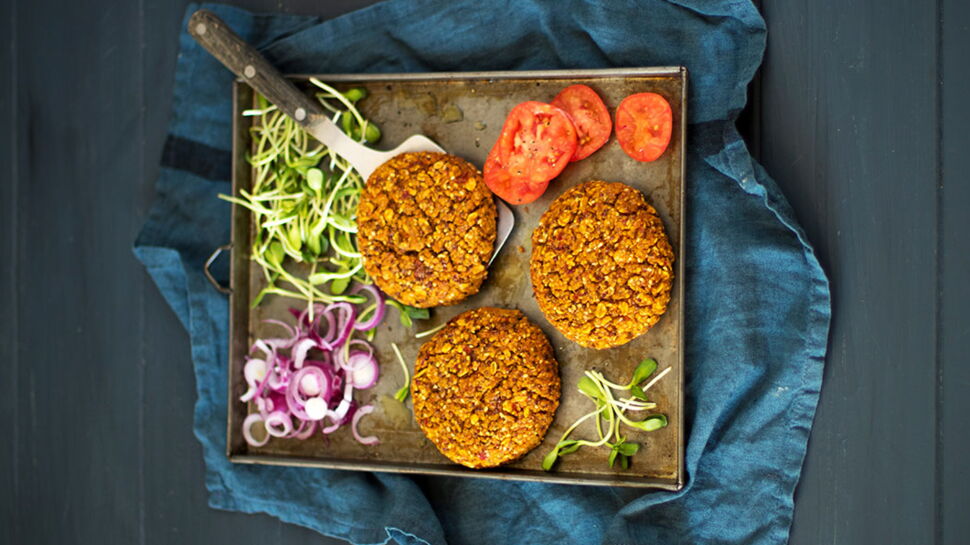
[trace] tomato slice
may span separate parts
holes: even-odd
[[[670,142],[673,124],[671,106],[665,98],[655,93],[638,93],[627,97],[621,102],[616,111],[616,130],[618,142],[626,154],[637,161],[647,162],[656,160],[663,154]]]
[[[492,192],[511,204],[525,204],[536,200],[545,190],[549,181],[556,177],[565,168],[577,147],[576,131],[567,114],[559,108],[541,102],[529,101],[518,105],[511,110],[506,119],[499,137],[488,155],[483,170],[484,180]]]
[[[577,131],[578,143],[577,149],[570,161],[576,161],[586,158],[603,146],[608,140],[612,131],[613,124],[609,111],[600,96],[591,88],[582,84],[575,84],[565,88],[552,100],[551,104],[565,111],[573,122]]]

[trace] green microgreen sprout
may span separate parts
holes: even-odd
[[[398,310],[400,322],[404,327],[411,327],[413,324],[413,320],[419,319],[421,320],[428,319],[430,314],[427,308],[418,308],[409,306],[390,299],[388,299],[386,304]]]
[[[404,384],[401,388],[397,390],[393,397],[399,402],[404,403],[409,395],[410,376],[408,368],[396,343],[391,343],[392,348],[402,368],[404,376]]]
[[[314,302],[327,303],[342,301],[358,304],[365,301],[364,296],[344,295],[351,282],[371,283],[362,266],[362,258],[356,243],[356,211],[364,181],[348,162],[311,137],[295,122],[257,93],[255,107],[244,111],[243,115],[256,118],[250,129],[252,147],[247,158],[254,172],[250,188],[241,188],[236,196],[222,195],[218,197],[251,210],[255,229],[250,251],[252,258],[263,270],[265,286],[252,301],[254,307],[269,294],[306,301],[312,314]],[[364,119],[355,104],[367,95],[365,88],[353,88],[343,93],[312,78],[310,83],[323,90],[315,95],[336,124],[346,118],[353,121],[347,134],[359,141],[375,143],[381,134],[377,126]]]
[[[439,325],[433,328],[415,334],[415,338],[418,339],[433,335],[442,329],[447,325],[447,322]]]
[[[620,438],[617,442],[609,445],[612,448],[608,460],[609,465],[612,469],[618,457],[621,462],[621,467],[626,470],[629,466],[629,459],[640,450],[640,445],[637,443],[627,443],[624,438]]]
[[[667,367],[648,382],[642,385],[656,370],[658,365],[654,359],[646,358],[637,366],[628,384],[622,385],[609,381],[599,371],[587,370],[577,383],[577,390],[593,402],[595,409],[576,420],[564,433],[557,444],[543,459],[542,468],[547,471],[551,470],[560,457],[573,452],[582,447],[596,447],[607,446],[612,450],[607,461],[612,469],[618,460],[622,469],[628,469],[631,457],[639,451],[640,444],[627,442],[627,438],[621,434],[621,424],[637,430],[649,432],[664,428],[669,422],[664,414],[650,415],[640,420],[634,420],[627,416],[626,411],[639,412],[655,409],[657,405],[647,398],[646,392],[672,369]],[[598,441],[568,439],[571,433],[590,418],[595,418],[595,425],[598,437]],[[630,397],[616,398],[613,391],[630,393]]]

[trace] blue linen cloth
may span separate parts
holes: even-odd
[[[157,200],[134,249],[190,334],[198,391],[194,430],[203,446],[211,506],[222,509],[266,513],[357,544],[396,543],[778,543],[787,541],[793,510],[793,493],[799,477],[821,384],[830,313],[828,282],[780,190],[747,151],[733,124],[746,99],[746,86],[761,61],[767,34],[763,20],[747,0],[616,1],[600,4],[575,0],[509,2],[394,0],[325,22],[313,17],[253,14],[225,6],[208,6],[284,72],[309,73],[498,70],[683,65],[690,69],[687,171],[686,353],[687,371],[687,485],[680,493],[451,478],[414,478],[401,475],[229,464],[225,456],[227,301],[203,279],[202,264],[210,250],[229,239],[229,206],[215,196],[228,191],[232,76],[182,31],[174,94],[174,112],[157,187]]]

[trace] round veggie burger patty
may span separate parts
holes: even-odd
[[[461,158],[441,153],[420,152],[397,155],[376,169],[367,180],[357,211],[358,245],[364,260],[364,268],[379,288],[398,301],[416,307],[430,307],[455,303],[477,292],[485,278],[496,237],[496,209],[490,192],[476,167]]]
[[[467,311],[454,318],[420,349],[411,386],[415,417],[422,430],[439,451],[454,462],[473,468],[493,467],[515,460],[540,444],[554,417],[560,399],[560,379],[552,348],[544,333],[520,311],[485,307]]]
[[[530,268],[531,278],[538,305],[548,320],[567,337],[585,347],[602,349],[621,345],[644,333],[657,322],[666,309],[672,288],[674,255],[660,218],[638,190],[621,183],[589,181],[571,189],[556,199],[542,216],[532,236],[533,247]]]

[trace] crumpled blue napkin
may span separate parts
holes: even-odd
[[[229,464],[225,456],[227,301],[203,279],[202,262],[210,251],[229,239],[229,206],[215,196],[230,189],[230,74],[182,32],[176,78],[173,115],[154,207],[134,250],[190,333],[199,396],[195,416],[195,432],[203,446],[212,507],[267,514],[357,543],[665,543],[777,543],[786,541],[792,518],[793,501],[820,389],[830,315],[828,282],[780,190],[750,156],[733,123],[746,98],[746,86],[762,59],[766,33],[763,20],[747,0],[614,1],[607,3],[524,0],[513,2],[394,0],[326,22],[310,17],[253,14],[221,6],[209,6],[283,71],[294,73],[448,71],[683,65],[690,69],[687,173],[688,244],[686,315],[688,485],[679,493],[450,478],[414,478],[400,475]]]

